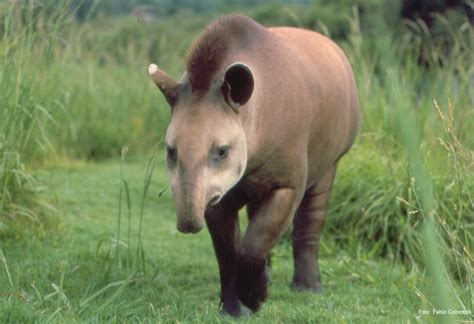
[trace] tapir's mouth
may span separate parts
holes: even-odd
[[[217,193],[215,194],[214,194],[212,198],[209,201],[207,205],[207,207],[213,206],[219,203],[222,198],[222,194],[221,193]]]

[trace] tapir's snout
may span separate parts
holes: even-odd
[[[198,203],[197,207],[195,202],[186,204],[186,206],[181,206],[177,203],[177,230],[182,233],[197,233],[203,228],[204,224],[204,212],[205,212],[203,204]]]
[[[193,234],[197,233],[203,228],[204,222],[198,221],[197,221],[190,219],[183,220],[180,217],[177,223],[177,230],[182,233],[187,234]]]
[[[204,222],[203,217],[200,217],[187,212],[186,210],[182,212],[178,213],[178,217],[177,226],[178,231],[185,234],[192,233],[192,234],[197,233],[204,227]],[[206,203],[206,209],[217,204],[222,198],[222,193],[217,193],[212,195],[210,200]]]
[[[176,205],[177,221],[177,230],[182,233],[197,233],[204,227],[204,217],[206,206],[206,191],[204,186],[200,183],[196,181],[190,182],[181,182],[174,186],[173,187],[173,197]]]
[[[223,196],[222,192],[216,188],[211,186],[211,187],[201,181],[193,180],[195,181],[183,181],[175,182],[172,187],[173,197],[175,202],[177,218],[177,230],[182,233],[197,233],[204,227],[205,219],[205,214],[207,209],[219,203]],[[200,180],[206,179],[205,175],[198,178]]]

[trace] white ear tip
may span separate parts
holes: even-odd
[[[152,75],[157,72],[159,68],[158,67],[156,64],[150,64],[148,70],[150,75]]]

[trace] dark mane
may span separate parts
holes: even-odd
[[[228,53],[230,47],[234,37],[242,37],[247,35],[249,25],[254,24],[254,22],[245,16],[236,14],[224,16],[215,21],[207,27],[198,39],[196,40],[191,48],[187,57],[187,70],[193,93],[198,94],[202,94],[209,90],[213,78],[221,66]]]

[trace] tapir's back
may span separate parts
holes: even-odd
[[[286,109],[288,114],[294,114],[299,110],[304,110],[303,116],[305,120],[301,120],[298,125],[287,125],[287,127],[297,127],[301,131],[308,132],[307,152],[308,156],[309,178],[316,177],[315,172],[321,171],[332,164],[344,153],[349,149],[353,142],[357,133],[359,117],[359,104],[354,76],[350,65],[342,50],[330,39],[316,32],[297,28],[284,27],[268,28],[272,34],[277,35],[282,42],[288,44],[289,48],[279,52],[278,55],[288,57],[292,63],[290,66],[280,67],[280,76],[288,85],[289,91],[298,93],[297,101],[293,103],[291,109]],[[285,92],[282,96],[288,96]]]

